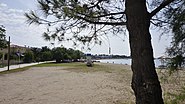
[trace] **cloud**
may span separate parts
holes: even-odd
[[[20,21],[21,21],[25,18],[23,17],[24,11],[23,10],[19,10],[8,8],[9,7],[5,4],[0,4],[0,10],[1,20],[0,18],[1,23],[5,24],[12,23],[10,22],[15,23],[20,23]]]
[[[38,26],[30,25],[26,24],[26,19],[24,15],[24,14],[26,11],[18,9],[9,8],[6,4],[1,3],[0,6],[0,25],[4,25],[6,30],[6,34],[7,36],[11,36],[12,43],[20,45],[25,45],[36,46],[40,47],[41,46],[48,45],[49,43],[44,41],[42,38],[42,33],[43,33],[45,29],[46,28],[42,26]]]
[[[42,37],[42,33],[46,30],[44,26],[40,26],[30,25],[26,24],[26,19],[24,15],[25,12],[29,12],[24,10],[27,10],[25,9],[23,10],[11,8],[6,4],[2,4],[1,2],[0,7],[0,23],[6,27],[7,32],[7,36],[11,36],[11,39],[12,43],[20,45],[38,46],[38,47],[46,45],[49,45],[49,43],[44,41]],[[125,48],[125,46],[128,47],[128,42],[124,43],[115,37],[110,40],[111,41],[110,44],[112,47],[112,52],[120,54],[123,53],[129,54],[128,48]],[[98,46],[92,48],[91,52],[96,54],[101,53],[108,53],[108,50],[107,50],[109,46],[106,44],[109,44],[105,42],[100,46],[96,45]],[[61,44],[65,46],[66,47],[72,47],[72,42],[62,42]],[[122,49],[121,52],[113,52],[116,51],[121,51],[116,49],[119,49],[115,47],[122,47],[123,51]],[[57,44],[59,42],[54,42],[56,43],[55,46],[59,46],[61,45]],[[119,45],[115,42],[119,42],[120,41]],[[19,1],[22,5],[23,3],[22,1],[22,3]],[[77,48],[80,49],[80,47]],[[123,52],[124,51],[126,52]]]
[[[2,4],[1,2],[0,7],[7,7],[7,5],[3,3]]]
[[[15,9],[10,7],[6,4],[4,3],[0,3],[0,25],[4,25],[6,29],[6,34],[8,36],[6,37],[11,36],[11,42],[14,44],[22,45],[22,46],[26,45],[31,47],[32,46],[40,47],[43,46],[49,46],[49,42],[44,41],[42,37],[42,33],[46,30],[44,26],[41,25],[41,26],[30,25],[26,24],[26,19],[24,15],[27,9],[24,8],[24,10],[20,9]],[[168,45],[169,46],[171,39],[171,37],[167,38],[164,38],[167,36],[165,36],[159,41],[160,32],[155,30],[156,31],[151,31],[152,36],[152,40],[154,51],[154,55],[157,57],[162,55],[163,53],[164,55],[165,49]],[[116,37],[110,37],[110,43],[112,54],[124,54],[128,55],[130,54],[128,40],[129,39],[125,39],[125,42],[115,36]],[[97,46],[92,48],[91,52],[95,54],[104,53],[108,54],[108,50],[109,46],[107,42],[104,42],[101,46]],[[23,0],[18,0],[17,2],[23,5],[25,8],[28,4],[30,9],[32,4],[34,3],[26,3],[26,6],[25,4],[25,0],[23,3]],[[73,45],[72,44],[68,42],[63,42],[65,43],[61,43],[66,47],[70,47]],[[58,42],[54,42],[57,44],[54,46],[60,46],[56,43]],[[28,1],[31,2],[31,0]],[[108,35],[111,36],[111,34]],[[22,1],[21,3],[19,2]],[[31,7],[34,8],[36,7]],[[88,51],[83,51],[86,52]],[[37,0],[33,0],[35,1]]]

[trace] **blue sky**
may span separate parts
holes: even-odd
[[[11,37],[11,43],[19,45],[24,46],[24,45],[32,47],[38,47],[47,46],[51,48],[54,47],[48,42],[44,41],[42,37],[42,33],[46,30],[44,26],[30,25],[26,24],[25,20],[24,13],[29,11],[30,10],[37,10],[37,0],[0,0],[0,25],[4,25],[6,28],[6,35]],[[152,38],[152,43],[154,51],[154,56],[157,57],[164,55],[165,49],[167,47],[170,45],[171,37],[168,35],[164,35],[160,40],[160,34],[161,32],[157,30],[151,30]],[[116,36],[112,36],[110,33],[109,38],[110,40],[111,54],[121,54],[130,55],[130,51],[129,47],[128,36],[120,35],[121,39]],[[86,52],[96,54],[108,54],[109,43],[105,40],[102,45],[93,47],[91,51],[83,50],[82,51],[86,53]],[[58,44],[57,41],[55,46],[58,46],[62,45],[66,47],[72,47],[72,43],[68,43],[66,42]],[[76,48],[80,50],[80,47]]]

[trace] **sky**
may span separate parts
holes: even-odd
[[[36,47],[40,47],[47,46],[51,48],[55,47],[51,45],[50,42],[46,42],[42,37],[42,33],[47,30],[44,26],[40,25],[41,26],[35,25],[30,25],[26,24],[26,19],[24,15],[24,13],[29,11],[32,10],[38,10],[37,0],[0,0],[0,25],[1,25],[5,26],[7,39],[9,35],[11,39],[11,44],[14,44],[22,46]],[[102,45],[98,45],[94,46],[91,50],[83,50],[79,47],[76,48],[86,53],[99,54],[109,54],[109,45],[111,48],[111,54],[126,55],[130,55],[129,41],[128,34],[127,36],[123,35],[120,35],[121,38],[114,36],[111,34],[109,34],[109,43],[108,41],[104,41]],[[170,46],[171,38],[169,34],[165,35],[163,35],[160,39],[160,35],[161,33],[159,30],[155,29],[156,30],[152,29],[150,31],[152,35],[152,42],[154,53],[154,57],[158,57],[163,56],[167,47]],[[56,46],[60,46],[62,45],[67,48],[72,48],[72,43],[65,42],[61,43],[56,42]]]

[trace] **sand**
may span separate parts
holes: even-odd
[[[33,67],[28,70],[20,72],[0,75],[0,104],[120,104],[121,102],[130,103],[134,101],[134,96],[130,86],[131,76],[131,71],[128,65],[126,69],[130,73],[123,75],[116,73],[111,73],[99,71],[93,72],[86,72],[88,73],[80,72],[76,72],[64,69],[63,67]],[[121,64],[120,67],[124,67]]]
[[[8,74],[0,74],[0,104],[134,104],[135,100],[134,94],[130,86],[132,73],[129,65],[101,64],[107,66],[107,70],[101,71],[83,71],[77,70],[73,68],[59,67],[33,67],[28,70],[20,72]],[[178,73],[175,72],[172,76],[168,76],[168,72],[163,72],[166,70],[159,71],[157,69],[163,92],[163,98],[165,102],[169,103],[176,98],[168,93],[175,94],[180,94],[183,86],[185,85],[185,71],[183,70],[178,71]],[[184,104],[185,102],[181,101],[178,102]]]

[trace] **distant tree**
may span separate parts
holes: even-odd
[[[33,51],[34,55],[36,61],[47,61],[52,60],[53,56],[52,54],[52,50],[46,46],[45,46],[41,48],[32,48],[31,50]]]
[[[33,51],[35,61],[37,62],[41,61],[41,55],[42,57],[41,52],[41,48],[31,48],[32,53]]]
[[[124,32],[126,27],[129,33],[129,39],[131,52],[133,77],[132,78],[132,88],[135,94],[137,104],[163,104],[162,93],[161,87],[158,78],[155,68],[153,54],[153,50],[151,42],[151,35],[149,30],[150,26],[150,22],[156,26],[164,27],[162,24],[170,19],[163,17],[165,16],[160,14],[165,13],[169,13],[170,7],[179,8],[184,8],[184,0],[38,0],[39,6],[45,16],[38,16],[32,11],[28,14],[24,14],[28,19],[28,23],[45,24],[49,27],[43,35],[49,40],[54,39],[52,40],[58,39],[59,41],[70,40],[76,44],[76,40],[80,40],[84,44],[92,44],[92,40],[93,41],[98,44],[101,44],[101,40],[102,36],[107,34],[112,33],[116,35]],[[66,36],[69,32],[74,35],[72,37]]]
[[[78,50],[74,50],[72,56],[71,56],[73,60],[74,58],[74,61],[79,61],[76,59],[81,59],[81,56],[82,58],[84,54],[82,54],[84,53]]]
[[[60,63],[64,58],[65,49],[63,48],[58,47],[56,48],[55,48],[52,50],[53,54],[53,58],[55,59],[57,63]]]
[[[0,28],[0,48],[6,48],[7,47],[6,34],[5,36],[6,31],[4,26],[1,25]]]
[[[64,53],[64,57],[63,61],[67,60],[71,60],[72,59],[71,55],[68,54],[70,53]]]
[[[46,52],[42,52],[41,55],[41,61],[51,61],[53,57],[53,56],[51,51],[44,51]]]
[[[41,48],[41,52],[51,51],[51,49],[46,46],[45,46]]]
[[[76,59],[75,54],[76,56],[75,51],[75,50],[71,48],[70,47],[67,51],[68,56],[67,54],[68,58],[69,59]]]
[[[34,60],[34,55],[32,51],[27,51],[24,55],[24,57],[23,62],[28,63],[35,61]]]
[[[77,61],[77,59],[79,59],[83,56],[83,52],[79,51],[80,50],[75,50],[71,48],[67,49],[66,48],[64,55],[64,59],[69,59],[73,61]]]

